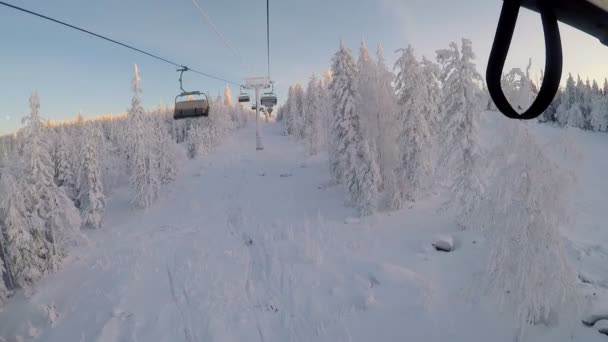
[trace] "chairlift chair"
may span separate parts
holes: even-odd
[[[238,97],[238,102],[241,103],[250,102],[250,97],[247,93],[243,91],[243,87],[241,84],[240,89],[241,87],[240,93]]]
[[[274,93],[274,84],[275,83],[271,82],[272,86],[272,90],[270,92],[264,93],[261,97],[260,102],[263,106],[268,107],[272,107],[276,105],[277,105],[277,97]]]
[[[210,110],[209,100],[207,94],[199,91],[193,91],[189,92],[184,90],[182,84],[182,77],[184,72],[189,70],[188,67],[183,67],[177,70],[181,73],[179,78],[181,93],[175,97],[174,115],[174,119],[177,120],[188,118],[203,117],[209,116]],[[177,100],[183,97],[190,97],[193,96],[200,96],[205,98],[197,99]]]

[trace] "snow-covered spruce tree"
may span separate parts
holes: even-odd
[[[4,305],[6,303],[9,293],[9,292],[5,283],[3,279],[0,279],[0,307]],[[1,258],[0,260],[0,275],[4,275],[6,271],[3,260]]]
[[[352,134],[349,130],[349,125],[348,121],[354,114],[356,102],[356,67],[353,60],[351,52],[341,42],[339,50],[334,54],[332,62],[332,80],[329,87],[332,104],[331,119],[331,125],[329,141],[329,160],[330,172],[333,178],[339,183],[344,182],[344,174],[349,162],[348,157],[346,152],[347,148],[345,144]]]
[[[5,174],[2,179],[6,186],[4,187],[7,191],[6,195],[0,203],[5,214],[3,226],[3,234],[5,238],[6,250],[6,266],[10,267],[12,278],[16,287],[27,288],[34,285],[47,271],[47,264],[45,260],[46,252],[46,244],[43,240],[35,238],[32,234],[32,228],[33,220],[41,220],[31,215],[26,203],[26,196],[27,186],[24,179],[16,179]]]
[[[326,76],[319,79],[318,87],[320,96],[320,106],[319,119],[321,123],[320,138],[321,141],[319,145],[322,150],[328,151],[329,138],[330,134],[332,117],[331,113],[332,109],[332,103],[331,96],[329,88],[331,82]]]
[[[530,78],[531,58],[525,73],[519,68],[514,68],[508,73],[504,75],[501,82],[504,90],[505,95],[517,112],[523,112],[530,107],[536,96],[536,87]]]
[[[431,157],[432,149],[429,126],[427,117],[430,113],[424,112],[430,108],[429,100],[421,65],[415,58],[413,48],[409,45],[407,49],[400,49],[401,55],[395,64],[396,75],[395,86],[400,114],[399,126],[401,131],[397,140],[400,152],[400,161],[397,170],[403,200],[414,201],[418,198],[424,187],[428,185],[431,171]]]
[[[491,254],[486,282],[491,294],[503,304],[514,305],[521,334],[526,326],[532,324],[550,323],[574,294],[576,277],[561,243],[560,227],[568,223],[567,187],[571,180],[559,169],[558,165],[547,158],[524,124],[518,121],[505,120],[504,125],[507,130],[507,141],[498,145],[500,149],[494,153],[498,157],[494,159],[494,173],[489,181],[488,194],[481,203],[478,214],[481,223],[491,236]]]
[[[133,203],[142,208],[147,208],[151,206],[159,196],[161,182],[159,176],[158,163],[154,152],[152,140],[153,132],[149,123],[150,122],[141,104],[140,95],[141,91],[140,86],[140,79],[138,67],[135,65],[135,72],[132,84],[133,93],[132,104],[128,114],[129,152],[130,185],[134,193]]]
[[[393,86],[394,75],[387,67],[383,51],[382,46],[380,43],[377,48],[374,81],[375,86],[373,100],[373,106],[374,120],[377,127],[374,139],[376,148],[376,158],[381,174],[381,181],[378,188],[389,195],[387,201],[392,208],[391,202],[390,193],[397,193],[389,189],[386,185],[387,179],[393,176],[398,164],[398,147],[395,142],[399,132],[399,128],[395,123],[397,119],[396,101]]]
[[[332,68],[333,72],[333,78],[331,86],[331,91],[333,102],[334,121],[332,126],[334,133],[331,141],[335,144],[333,151],[334,155],[330,158],[330,166],[333,175],[337,180],[342,180],[349,192],[352,203],[360,215],[367,215],[373,213],[377,207],[378,194],[379,170],[374,157],[364,136],[359,121],[355,106],[357,97],[356,82],[356,68],[351,53],[341,42],[338,52],[334,55]]]
[[[294,90],[293,86],[289,86],[288,93],[285,104],[281,107],[284,109],[284,117],[283,122],[285,129],[286,135],[295,135],[296,125],[294,115]]]
[[[80,212],[83,226],[91,228],[100,228],[103,223],[103,215],[105,211],[105,198],[97,146],[98,141],[102,139],[101,134],[97,126],[93,123],[89,123],[85,128],[84,140],[81,144],[82,152],[81,150],[82,161],[81,172],[83,173],[81,177],[82,180],[79,194]]]
[[[422,70],[422,76],[424,81],[425,95],[427,99],[423,104],[423,111],[426,115],[427,120],[432,139],[430,140],[433,142],[442,138],[440,136],[441,131],[440,124],[440,107],[442,94],[440,80],[441,70],[439,65],[423,56],[421,64]]]
[[[370,143],[374,146],[379,133],[378,123],[376,114],[376,97],[377,93],[376,82],[376,67],[369,53],[365,40],[362,39],[360,44],[359,53],[359,57],[357,63],[357,86],[358,94],[356,106],[363,134]]]
[[[305,100],[305,122],[304,124],[307,150],[310,155],[315,155],[318,153],[320,146],[320,141],[321,119],[320,119],[322,100],[317,77],[313,74],[310,79],[307,88]]]
[[[192,122],[192,124],[188,132],[187,144],[188,146],[188,154],[190,158],[201,158],[205,156],[209,151],[211,147],[212,143],[211,130],[210,126],[210,122],[208,118],[202,118]]]
[[[561,126],[565,126],[569,121],[568,117],[570,112],[573,107],[577,107],[576,102],[577,101],[576,86],[575,81],[570,73],[567,80],[565,89],[561,97],[561,102],[556,112],[556,120]]]
[[[483,195],[483,155],[480,148],[479,135],[479,122],[482,109],[479,96],[480,88],[477,82],[482,82],[482,77],[477,71],[473,62],[474,56],[471,41],[463,38],[460,52],[456,43],[451,43],[449,49],[437,50],[437,59],[442,68],[441,77],[444,83],[441,107],[444,112],[443,117],[444,137],[441,141],[442,145],[442,159],[446,161],[444,168],[448,165],[453,178],[450,197],[447,203],[458,210],[457,223],[464,228],[471,225],[472,214],[479,197]]]
[[[177,145],[171,137],[164,122],[160,116],[156,116],[153,120],[154,127],[155,149],[155,153],[157,157],[160,181],[164,185],[171,183],[176,178],[177,170],[177,158],[176,153]]]
[[[70,150],[70,145],[69,140],[70,140],[63,127],[61,127],[58,132],[54,158],[55,164],[55,181],[58,186],[63,188],[66,193],[72,200],[76,200],[76,178],[73,172],[74,168],[72,164],[73,160]]]
[[[26,120],[27,124],[24,130],[24,156],[28,163],[26,174],[28,185],[26,203],[31,211],[30,224],[32,228],[32,233],[37,245],[44,246],[40,251],[47,263],[47,270],[54,271],[58,269],[61,259],[66,255],[68,245],[78,237],[81,221],[77,210],[72,201],[62,188],[57,187],[54,180],[54,164],[51,159],[48,139],[43,122],[39,115],[40,102],[38,96],[34,93],[30,99],[31,114]]]
[[[232,107],[232,98],[231,91],[228,85],[225,86],[224,95],[224,106],[227,107]]]
[[[296,84],[294,88],[294,99],[293,104],[292,111],[294,127],[294,134],[296,138],[300,139],[304,139],[305,135],[305,129],[304,116],[305,94],[303,87],[299,84]]]
[[[591,109],[590,116],[590,129],[597,131],[608,131],[608,96],[600,94],[594,96]]]

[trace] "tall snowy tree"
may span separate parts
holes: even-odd
[[[6,303],[9,293],[9,292],[5,283],[1,276],[0,278],[0,307],[4,305]],[[0,259],[0,275],[4,275],[6,271],[4,263],[2,259]]]
[[[45,258],[48,253],[46,251],[46,243],[33,235],[32,224],[39,224],[40,219],[31,214],[26,202],[26,196],[27,186],[25,180],[21,180],[10,177],[3,176],[3,180],[7,184],[6,188],[7,192],[1,203],[3,209],[5,213],[3,231],[6,241],[6,264],[10,266],[12,279],[14,280],[16,286],[23,288],[27,288],[35,284],[48,270]]]
[[[141,104],[140,94],[141,92],[139,71],[137,65],[134,66],[134,78],[132,84],[133,95],[131,107],[128,114],[129,153],[130,163],[130,184],[134,193],[133,203],[142,208],[148,208],[158,198],[161,184],[157,161],[152,147],[154,146],[151,139],[153,133],[147,116]]]
[[[226,85],[224,92],[224,106],[228,107],[232,107],[232,98],[231,91],[228,85]]]
[[[171,138],[166,126],[161,117],[157,117],[153,119],[154,128],[153,126],[155,142],[155,154],[157,158],[160,180],[162,184],[168,184],[176,179],[177,169],[176,144]]]
[[[462,228],[470,225],[471,216],[478,198],[483,194],[482,167],[482,154],[479,141],[479,122],[482,109],[479,96],[480,88],[478,83],[482,81],[482,77],[477,71],[473,62],[474,56],[471,41],[463,38],[460,51],[456,43],[451,43],[449,49],[437,50],[437,59],[442,67],[441,78],[444,84],[443,90],[442,107],[444,114],[444,133],[442,158],[447,161],[454,178],[449,203],[458,209],[458,223]]]
[[[491,253],[487,278],[488,290],[502,303],[514,303],[521,333],[527,324],[549,324],[565,306],[574,293],[576,277],[561,242],[560,228],[569,222],[567,198],[567,185],[572,182],[555,163],[548,159],[522,122],[507,120],[503,124],[507,130],[506,139],[493,154],[497,156],[489,184],[488,194],[482,202],[477,214],[483,227],[491,231]]]
[[[394,123],[397,119],[396,101],[392,83],[394,78],[393,73],[388,69],[381,44],[377,47],[374,84],[375,84],[374,95],[374,104],[373,113],[376,129],[376,136],[369,138],[375,140],[378,165],[381,173],[381,178],[380,187],[386,189],[384,182],[387,178],[391,177],[393,170],[397,167],[398,151],[395,140],[398,133],[398,129]]]
[[[590,129],[597,131],[608,131],[608,96],[604,95],[596,95],[593,99],[591,111],[590,116]]]
[[[74,168],[72,164],[73,160],[70,151],[68,134],[67,136],[64,128],[59,129],[58,137],[55,149],[55,154],[54,158],[55,162],[55,179],[56,183],[59,187],[63,187],[67,195],[74,200],[76,199],[76,179],[73,170]]]
[[[356,67],[350,51],[341,42],[340,47],[334,56],[332,65],[333,77],[330,89],[333,101],[332,148],[330,155],[330,168],[334,177],[345,184],[350,194],[352,204],[356,207],[359,215],[367,215],[375,211],[377,205],[378,195],[379,170],[361,128],[355,105],[357,100],[357,88]]]
[[[296,84],[294,88],[293,95],[294,96],[292,104],[292,121],[293,119],[295,133],[293,134],[299,139],[303,139],[305,133],[304,116],[305,94],[304,90],[300,84]]]
[[[351,52],[341,42],[339,50],[334,54],[332,62],[332,80],[329,88],[332,100],[331,126],[329,148],[329,156],[330,170],[332,175],[337,182],[344,182],[344,173],[349,162],[347,152],[347,141],[352,138],[352,133],[349,129],[351,118],[355,116],[356,96],[357,92],[356,87],[356,67]]]
[[[422,70],[422,76],[424,81],[423,85],[425,89],[425,96],[427,100],[423,103],[424,107],[423,110],[426,116],[427,121],[429,124],[429,128],[433,141],[440,139],[441,130],[439,121],[440,121],[441,88],[441,80],[440,82],[441,69],[437,64],[423,56],[421,64]]]
[[[305,101],[305,121],[304,125],[305,129],[306,144],[309,155],[315,155],[318,153],[320,146],[320,141],[321,119],[320,119],[322,100],[317,77],[313,74],[310,79],[307,87]]]
[[[376,94],[377,90],[376,85],[376,67],[369,53],[365,40],[362,39],[360,44],[359,53],[359,57],[357,63],[357,87],[358,91],[357,106],[357,113],[360,119],[362,131],[365,137],[374,145],[377,137],[379,135],[378,123],[376,113]]]
[[[577,94],[576,85],[574,80],[571,74],[569,74],[564,92],[562,93],[560,105],[557,109],[556,114],[556,118],[558,123],[563,126],[569,123],[569,116],[571,109],[577,107]]]
[[[285,131],[287,135],[295,135],[296,130],[296,126],[294,108],[295,107],[294,102],[294,86],[289,86],[287,98],[285,103],[282,107],[284,108],[284,116],[283,123],[285,127]]]
[[[432,150],[429,124],[427,120],[430,101],[425,83],[422,67],[415,57],[413,48],[409,45],[407,49],[400,49],[401,55],[395,64],[396,77],[395,85],[400,113],[400,123],[398,124],[401,129],[398,139],[400,154],[400,161],[398,169],[398,178],[401,182],[402,199],[413,201],[417,199],[421,192],[428,183],[431,170],[431,156]]]
[[[97,126],[92,123],[85,126],[84,140],[81,144],[82,152],[81,150],[82,161],[81,172],[83,173],[81,178],[82,180],[79,197],[80,207],[80,212],[82,219],[82,223],[85,227],[96,228],[100,228],[103,222],[103,215],[105,211],[105,199],[97,147],[98,141],[102,139],[101,134]]]
[[[43,122],[39,115],[40,101],[35,92],[30,99],[31,114],[26,120],[27,124],[24,131],[25,148],[24,153],[25,158],[28,162],[27,176],[29,185],[28,196],[26,202],[32,213],[30,221],[33,236],[37,244],[45,246],[40,252],[45,258],[50,272],[58,269],[61,259],[65,256],[68,245],[78,234],[78,229],[81,223],[77,210],[71,200],[62,188],[57,187],[54,180],[54,164],[51,159],[50,148]]]

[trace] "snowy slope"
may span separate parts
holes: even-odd
[[[132,210],[127,188],[117,190],[109,200],[104,228],[90,233],[91,246],[82,249],[62,271],[45,279],[35,294],[27,299],[17,296],[0,313],[0,334],[5,340],[64,341],[453,341],[514,341],[515,321],[507,306],[502,313],[477,285],[484,272],[487,253],[483,233],[457,230],[448,213],[437,213],[441,199],[436,196],[397,213],[381,213],[361,220],[353,219],[354,211],[344,206],[344,193],[340,187],[330,186],[327,165],[324,157],[306,158],[302,146],[281,135],[279,123],[265,126],[264,151],[255,152],[255,131],[247,127],[202,160],[189,161],[169,193],[147,211]],[[589,284],[580,283],[580,294],[589,294],[597,304],[608,297],[608,230],[603,219],[608,198],[608,159],[600,157],[608,151],[608,135],[572,130],[566,136],[579,146],[569,145],[567,151],[552,148],[551,153],[576,173],[580,182],[571,200],[577,214],[576,224],[563,232],[571,258]],[[559,326],[529,328],[526,338],[532,341],[604,341],[607,337],[579,323],[587,309],[583,301],[582,310],[561,313]],[[436,252],[431,244],[437,234],[452,234],[456,250],[451,253]],[[563,130],[548,126],[532,125],[542,141],[550,141],[563,134]],[[495,116],[482,126],[486,142],[490,144],[501,124]]]

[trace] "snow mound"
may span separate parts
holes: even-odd
[[[454,239],[451,235],[439,234],[441,235],[436,235],[433,239],[432,246],[438,251],[446,252],[450,252],[454,250]]]

